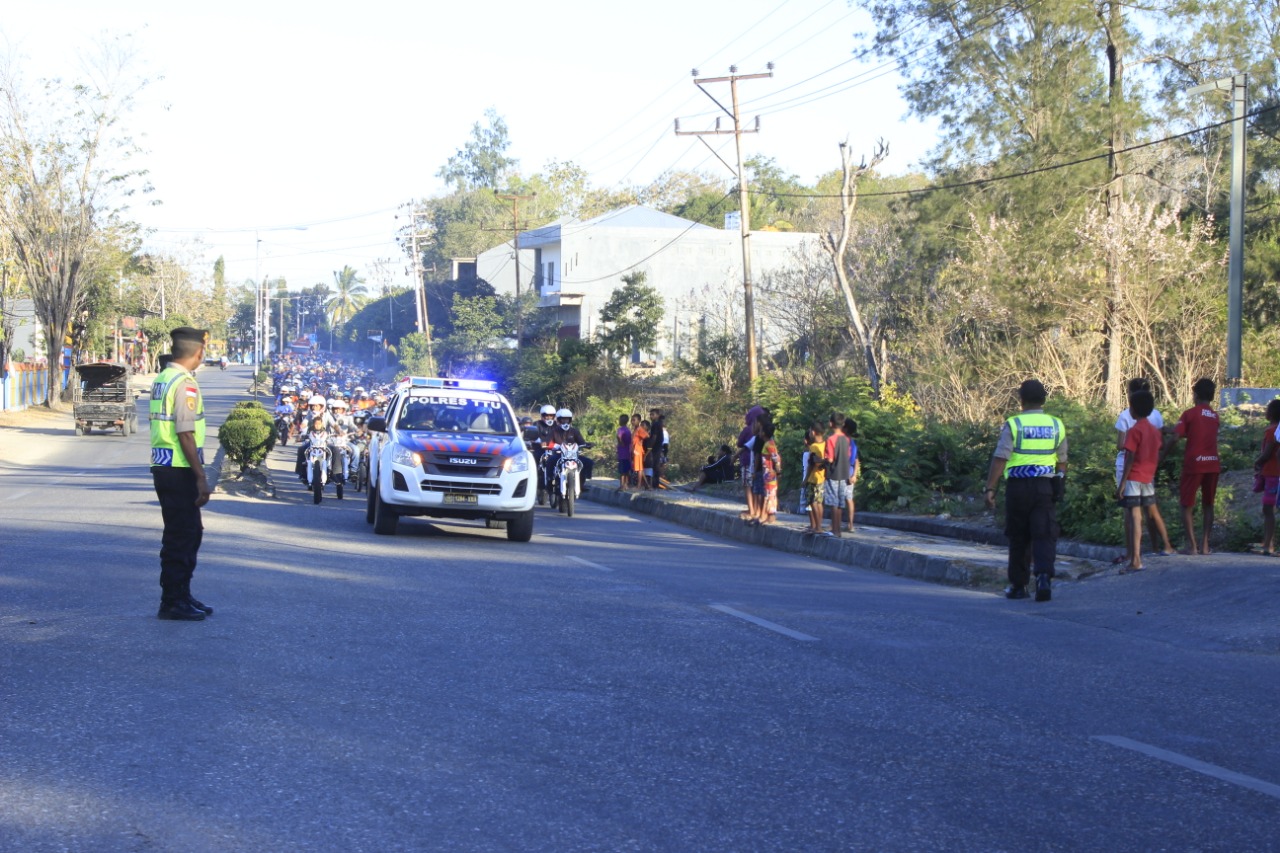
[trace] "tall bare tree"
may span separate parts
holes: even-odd
[[[854,228],[853,221],[858,199],[857,179],[874,168],[888,156],[888,143],[879,139],[870,163],[863,159],[857,167],[853,165],[852,154],[847,141],[839,144],[842,161],[842,180],[840,192],[841,216],[837,231],[829,231],[823,235],[822,244],[831,261],[838,293],[843,297],[848,313],[849,331],[853,340],[861,346],[864,355],[868,379],[874,395],[880,395],[880,373],[871,330],[864,318],[858,298],[851,283],[846,264],[846,254]]]
[[[84,309],[87,287],[105,256],[104,245],[113,240],[122,240],[132,228],[124,219],[124,200],[144,172],[127,169],[129,156],[139,150],[120,124],[145,82],[132,75],[133,54],[125,39],[103,42],[85,65],[84,80],[70,84],[55,79],[42,83],[39,98],[27,96],[12,57],[0,59],[0,223],[26,279],[44,332],[51,375],[45,404],[52,406],[58,391],[52,379],[60,362],[62,343],[73,319]]]

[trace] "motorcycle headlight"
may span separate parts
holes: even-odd
[[[422,459],[421,455],[406,448],[398,444],[393,448],[392,459],[392,463],[416,468],[422,466]]]
[[[529,469],[528,455],[522,448],[521,451],[507,458],[504,463],[504,470],[508,473],[526,473]]]

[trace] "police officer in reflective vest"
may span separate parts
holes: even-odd
[[[213,613],[213,609],[192,597],[190,587],[203,532],[200,508],[208,502],[211,492],[203,466],[203,448],[206,426],[203,400],[194,372],[203,361],[208,332],[188,327],[172,330],[172,360],[158,375],[152,387],[150,405],[151,473],[162,512],[164,527],[160,554],[162,595],[158,618],[171,620],[198,621]]]
[[[1058,532],[1055,507],[1064,494],[1067,457],[1066,432],[1061,420],[1042,411],[1048,393],[1040,381],[1031,379],[1022,383],[1018,392],[1023,411],[1007,420],[1001,432],[988,474],[985,500],[988,508],[994,508],[998,483],[1003,478],[1006,483],[1006,535],[1009,542],[1007,599],[1026,599],[1032,561],[1036,578],[1035,601],[1050,601]]]

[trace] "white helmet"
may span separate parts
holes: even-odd
[[[540,414],[545,417],[546,416],[555,416],[556,412],[554,406],[548,404],[542,406],[540,410]]]
[[[567,408],[562,408],[555,413],[557,419],[567,418],[571,420],[574,417],[572,411]]]
[[[327,402],[324,397],[318,395],[314,395],[309,398],[308,403],[309,406],[317,405],[326,406]]]
[[[344,410],[348,408],[348,404],[345,400],[341,399],[337,399],[332,401],[330,405],[335,409]]]

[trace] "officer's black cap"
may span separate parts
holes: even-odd
[[[1019,388],[1019,397],[1021,401],[1032,403],[1044,403],[1047,399],[1047,392],[1044,386],[1039,380],[1034,379],[1030,379],[1023,382]]]
[[[173,341],[177,341],[183,339],[204,344],[207,344],[209,333],[207,330],[201,330],[185,326],[174,329],[170,332],[170,336]]]

